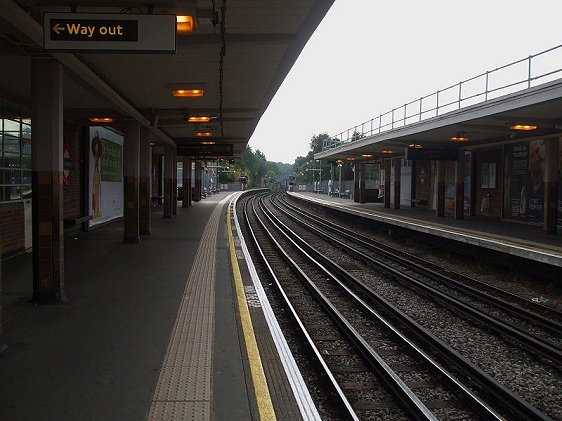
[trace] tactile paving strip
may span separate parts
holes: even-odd
[[[204,230],[182,299],[159,376],[148,417],[149,420],[186,420],[201,421],[210,419],[212,341],[214,334],[214,293],[216,242],[219,221],[224,201],[221,201],[214,209]]]
[[[210,413],[210,402],[156,402],[152,405],[149,417],[150,420],[168,420],[172,421],[189,420],[203,420],[209,418],[208,414]]]

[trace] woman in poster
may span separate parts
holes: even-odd
[[[544,190],[544,173],[545,169],[544,165],[545,159],[545,147],[544,142],[541,138],[540,140],[534,140],[529,142],[529,183],[527,191],[528,201],[527,211],[529,216],[529,221],[536,222],[543,222]]]
[[[101,192],[101,177],[99,167],[99,162],[103,152],[103,145],[98,132],[96,134],[92,140],[91,148],[93,157],[95,162],[93,175],[92,196],[92,200],[93,218],[96,219],[101,216],[100,208]]]

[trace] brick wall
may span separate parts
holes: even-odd
[[[63,217],[71,219],[83,216],[81,210],[82,182],[81,175],[83,163],[83,155],[82,151],[83,145],[82,128],[71,123],[65,121],[64,128],[63,153],[66,155],[64,159],[67,161],[67,168],[70,162],[73,169],[68,169],[64,172],[63,199]]]
[[[18,253],[23,251],[25,247],[24,216],[24,206],[23,202],[17,202],[13,203],[0,204],[0,231],[1,253],[3,257]]]

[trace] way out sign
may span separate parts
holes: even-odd
[[[157,52],[172,53],[176,52],[176,15],[107,14],[59,13],[44,13],[44,46],[45,50],[63,51],[98,52],[125,51],[140,53],[144,52],[153,53]]]

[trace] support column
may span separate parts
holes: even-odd
[[[338,197],[340,197],[341,199],[342,193],[342,173],[343,165],[341,162],[339,165],[338,163],[339,171],[339,175],[338,192]]]
[[[66,301],[64,286],[64,246],[63,203],[63,69],[61,63],[51,59],[32,59],[31,70],[32,119],[33,123],[32,138],[33,149],[32,154],[32,190],[33,206],[32,210],[33,240],[33,301],[37,303],[53,303]]]
[[[191,159],[187,158],[188,157],[183,157],[183,196],[182,207],[187,207],[191,206],[192,195],[191,186]]]
[[[175,216],[177,215],[177,199],[178,201],[177,192],[177,151],[175,148],[173,151],[173,178],[172,199],[172,215]]]
[[[559,149],[560,142],[559,138],[550,138],[545,140],[545,177],[544,181],[545,185],[544,196],[544,231],[549,234],[556,234],[557,230],[558,199],[558,172],[560,152]]]
[[[125,172],[124,176],[125,192],[124,232],[124,243],[140,243],[139,218],[139,188],[140,166],[140,124],[136,121],[130,120],[125,122]]]
[[[391,161],[388,159],[384,161],[384,208],[390,208],[390,197],[391,175]]]
[[[195,186],[193,194],[193,200],[197,202],[201,200],[202,186],[201,174],[202,170],[202,166],[200,161],[196,161],[195,164]]]
[[[164,211],[163,218],[173,218],[173,198],[176,196],[173,193],[173,183],[174,161],[173,157],[174,153],[173,148],[167,145],[164,148]]]
[[[361,176],[360,169],[360,165],[356,164],[354,164],[354,180],[353,197],[353,201],[357,203],[359,203],[360,199],[360,180]]]
[[[164,188],[164,168],[163,164],[164,160],[164,155],[158,155],[157,178],[157,190],[158,202],[159,206],[163,206]]]
[[[440,160],[436,161],[437,165],[437,203],[436,216],[444,216],[445,214],[445,161]]]
[[[410,194],[411,206],[413,209],[416,205],[415,198],[416,200],[416,191],[417,169],[417,161],[412,159],[411,164],[411,176],[410,183],[411,189]]]
[[[151,195],[151,178],[152,156],[152,148],[150,144],[150,130],[142,126],[140,134],[140,167],[139,190],[139,202],[140,206],[139,213],[139,230],[141,235],[151,235],[151,214],[152,210]]]
[[[458,157],[456,165],[455,186],[456,189],[455,194],[455,219],[461,220],[464,219],[464,181],[465,173],[464,175],[465,163],[465,153],[463,149],[458,152]]]
[[[3,338],[3,320],[2,315],[3,317],[2,302],[2,277],[1,262],[1,258],[0,260],[0,353],[1,353],[8,348],[7,347]],[[1,246],[1,241],[0,244]]]
[[[400,209],[400,195],[401,167],[401,159],[396,159],[392,162],[394,162],[394,209]]]
[[[360,203],[364,204],[366,200],[366,166],[363,162],[357,166],[360,168],[359,190],[359,203]]]

